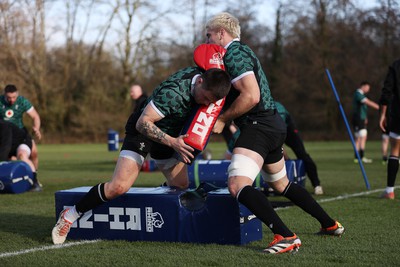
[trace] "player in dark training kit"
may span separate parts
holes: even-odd
[[[36,170],[34,165],[30,158],[32,147],[32,140],[30,136],[26,134],[26,132],[14,124],[10,122],[5,121],[0,118],[0,161],[8,161],[12,157],[25,162],[29,165],[32,171],[33,175],[33,184],[30,190],[32,192],[38,192],[42,191],[40,184],[37,178]]]
[[[282,119],[285,123],[287,128],[287,133],[286,138],[284,143],[293,150],[297,158],[303,160],[305,167],[306,173],[310,180],[314,188],[314,195],[323,195],[323,190],[318,176],[317,167],[315,163],[307,152],[305,148],[302,140],[299,134],[296,126],[290,114],[284,106],[279,102],[275,101],[276,108],[278,113]],[[236,141],[240,134],[240,130],[235,128],[235,126],[231,124],[229,125],[230,129],[224,126],[223,135],[228,147],[226,155],[226,159],[231,159],[232,152]],[[284,152],[285,159],[286,161],[286,156]]]
[[[366,95],[370,90],[370,85],[368,81],[364,81],[360,83],[360,87],[354,93],[352,107],[353,105],[353,110],[352,121],[354,130],[355,140],[355,145],[361,159],[365,163],[372,163],[372,159],[365,157],[365,150],[367,138],[368,133],[367,128],[368,121],[367,116],[367,108],[370,107],[379,110],[379,105],[373,101],[367,98]],[[357,156],[355,153],[354,158],[354,163],[358,162]]]
[[[32,142],[30,136],[26,135],[25,131],[19,128],[14,124],[10,122],[5,121],[0,118],[0,161],[8,161],[10,157],[15,156],[19,160],[26,161],[34,172],[34,168],[33,163],[29,160],[30,152],[31,154]]]
[[[277,111],[285,123],[287,127],[287,133],[285,141],[285,144],[292,149],[295,154],[297,158],[303,160],[305,167],[306,173],[310,180],[314,189],[314,195],[323,195],[323,190],[318,176],[317,167],[315,163],[306,150],[302,140],[298,132],[298,130],[290,114],[284,106],[280,102],[274,101],[277,108]]]
[[[33,120],[32,130],[36,137],[40,140],[41,136],[40,128],[41,122],[40,117],[38,113],[29,100],[22,96],[20,96],[17,88],[15,85],[9,84],[4,89],[4,95],[0,95],[0,116],[6,121],[13,123],[21,129],[22,129],[29,135],[29,131],[24,127],[23,120],[23,114],[25,113]],[[34,140],[32,138],[32,148],[31,159],[37,171],[38,168],[39,161],[38,156],[37,147]]]
[[[380,120],[379,124],[382,131],[388,131],[389,133],[391,148],[387,168],[387,185],[385,190],[382,194],[381,198],[391,199],[395,198],[394,188],[397,174],[399,169],[400,149],[400,58],[390,65],[383,86],[379,103],[381,107]],[[387,119],[386,112],[389,115]]]
[[[229,170],[228,188],[232,196],[249,209],[255,215],[270,228],[275,235],[274,239],[263,252],[272,254],[296,251],[300,247],[301,241],[282,221],[272,207],[271,203],[263,193],[251,186],[260,171],[263,177],[274,190],[279,192],[319,221],[321,225],[321,234],[340,235],[344,232],[344,228],[327,214],[305,189],[294,183],[290,183],[287,177],[282,150],[286,135],[286,126],[277,112],[275,104],[270,91],[267,79],[255,54],[249,47],[240,42],[240,30],[239,21],[232,15],[224,12],[216,15],[206,23],[206,35],[209,43],[220,45],[227,50],[224,57],[224,66],[230,76],[233,87],[227,97],[223,112],[219,117],[213,129],[214,133],[221,133],[226,123],[233,121],[240,128],[240,134],[235,144]]]
[[[111,181],[94,186],[73,208],[62,210],[56,225],[53,229],[52,234],[53,243],[60,244],[64,242],[72,224],[84,213],[98,206],[127,192],[134,183],[138,176],[145,158],[149,153],[156,162],[157,166],[163,173],[167,180],[168,185],[184,189],[188,187],[187,163],[191,163],[193,148],[185,144],[184,139],[185,135],[180,135],[182,129],[188,120],[193,108],[198,104],[208,105],[226,96],[230,88],[230,82],[229,75],[221,69],[211,69],[204,71],[197,67],[189,67],[179,71],[160,84],[153,92],[140,112],[132,113],[126,125],[126,134]],[[179,161],[173,156],[178,153],[183,162]]]

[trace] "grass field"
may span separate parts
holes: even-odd
[[[380,191],[386,185],[386,166],[382,165],[380,158],[380,142],[368,141],[367,156],[374,159],[373,163],[364,166],[371,186],[370,192],[366,189],[359,166],[353,162],[352,145],[348,142],[309,142],[305,145],[317,164],[325,195],[316,198],[331,216],[339,220],[346,228],[346,232],[341,238],[316,236],[319,226],[318,222],[295,206],[277,211],[286,224],[301,238],[303,244],[298,253],[293,255],[266,255],[259,252],[272,240],[273,234],[264,226],[263,240],[241,246],[151,242],[102,241],[87,243],[67,240],[66,245],[59,247],[52,245],[50,233],[55,221],[54,193],[58,190],[82,186],[90,186],[106,181],[111,176],[118,153],[108,152],[106,144],[64,145],[39,145],[40,167],[39,177],[44,187],[44,191],[40,193],[27,193],[16,195],[0,195],[0,266],[263,266],[272,265],[283,266],[400,266],[400,199],[388,200],[379,199]],[[146,187],[159,186],[164,180],[159,172],[141,174],[135,186]],[[221,158],[225,149],[223,143],[211,143],[209,147],[213,153],[213,158]],[[307,180],[306,187],[311,191],[310,184]]]

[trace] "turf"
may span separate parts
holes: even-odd
[[[376,141],[368,141],[367,156],[375,160],[372,164],[364,165],[373,193],[320,203],[331,216],[339,220],[346,228],[345,234],[340,238],[315,236],[320,226],[317,221],[296,207],[278,210],[279,214],[286,223],[301,239],[303,244],[298,253],[291,255],[266,255],[259,252],[272,240],[272,234],[265,226],[263,232],[263,240],[241,246],[151,242],[101,241],[54,249],[51,243],[50,233],[55,221],[54,193],[58,190],[82,186],[91,186],[109,179],[112,174],[118,152],[108,152],[106,144],[52,145],[39,145],[40,165],[39,177],[44,186],[44,191],[40,193],[26,193],[15,195],[0,195],[0,266],[174,266],[259,266],[264,265],[293,266],[397,266],[400,262],[399,250],[400,244],[400,199],[390,200],[379,199],[380,189],[386,186],[386,166],[382,165],[380,158],[380,143]],[[325,194],[315,198],[319,201],[367,191],[359,166],[353,162],[352,147],[349,142],[307,142],[306,147],[316,162]],[[135,186],[143,187],[160,185],[164,180],[159,172],[141,174]],[[225,150],[224,143],[209,143],[214,158],[221,158]],[[9,255],[5,253],[25,251],[33,248],[32,252],[16,255]],[[308,180],[305,188],[312,191]]]

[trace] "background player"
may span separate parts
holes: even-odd
[[[25,131],[22,130],[12,123],[0,119],[0,161],[8,161],[12,157],[25,162],[29,165],[32,171],[33,175],[33,183],[32,188],[29,190],[33,192],[38,192],[42,191],[42,187],[37,179],[37,175],[36,170],[34,165],[30,159],[31,150],[32,146],[32,141],[29,135],[26,135]]]
[[[23,114],[26,113],[32,119],[33,123],[32,130],[36,138],[39,140],[41,139],[41,130],[40,132],[41,122],[40,117],[38,113],[29,100],[22,96],[20,96],[17,88],[15,85],[9,84],[4,89],[4,95],[0,96],[0,116],[5,120],[13,123],[26,132],[26,134],[30,135],[28,130],[25,127],[23,123]],[[37,171],[39,163],[37,148],[35,141],[32,138],[32,148],[31,159]]]
[[[365,157],[365,149],[367,138],[367,126],[368,122],[367,115],[367,107],[370,107],[374,109],[378,110],[379,108],[378,104],[371,100],[366,97],[366,95],[370,90],[370,85],[368,81],[364,81],[360,83],[360,87],[355,92],[353,98],[353,125],[355,137],[355,145],[361,159],[365,163],[372,163],[372,159]],[[353,162],[357,163],[358,161],[356,154]]]
[[[142,104],[146,102],[147,96],[144,92],[141,86],[137,84],[131,85],[130,92],[131,99],[135,102],[133,103],[134,107],[133,112],[138,112],[142,108]]]
[[[287,133],[285,141],[285,144],[292,149],[298,159],[300,159],[304,162],[305,166],[305,171],[311,182],[314,189],[314,195],[323,195],[323,189],[321,185],[320,186],[320,181],[318,176],[317,167],[315,163],[311,157],[307,152],[304,145],[297,128],[290,114],[284,106],[279,102],[275,101],[276,108],[279,114],[284,121],[287,127]]]
[[[400,146],[400,74],[400,59],[392,63],[386,76],[380,99],[381,111],[379,125],[383,132],[389,129],[389,134],[391,147],[387,167],[387,186],[382,195],[383,198],[391,199],[395,199],[394,188],[396,178],[399,168]],[[389,120],[387,120],[386,112],[390,105],[389,116]]]

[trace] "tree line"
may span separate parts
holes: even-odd
[[[305,139],[330,140],[347,138],[346,128],[325,74],[326,67],[330,70],[348,118],[351,119],[351,103],[353,94],[361,81],[368,80],[371,84],[370,100],[378,101],[384,78],[390,63],[400,56],[400,1],[379,0],[373,8],[365,8],[356,4],[361,1],[343,0],[308,0],[280,1],[275,11],[275,20],[273,28],[266,23],[267,19],[257,13],[261,5],[267,5],[264,1],[254,0],[241,1],[239,5],[234,1],[216,1],[211,4],[209,0],[174,1],[174,5],[157,5],[154,1],[134,0],[101,1],[97,0],[52,1],[38,0],[32,1],[16,0],[12,1],[0,1],[0,87],[14,83],[23,95],[31,101],[41,115],[42,122],[43,142],[105,142],[107,129],[112,128],[123,133],[126,120],[133,108],[127,89],[134,83],[141,84],[148,95],[164,79],[178,69],[194,64],[192,58],[192,50],[204,40],[204,22],[217,11],[228,11],[237,16],[241,22],[242,32],[241,41],[249,45],[257,54],[267,75],[274,98],[284,104],[293,116]],[[381,135],[378,129],[378,112],[370,110],[369,129],[372,137]],[[49,13],[57,8],[61,10],[56,20],[49,20]],[[186,16],[184,22],[174,18],[183,12]],[[61,36],[59,43],[54,44],[54,36]],[[217,3],[219,10],[212,7]]]

